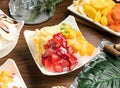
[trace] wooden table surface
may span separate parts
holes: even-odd
[[[120,38],[109,33],[101,31],[102,29],[98,28],[100,27],[95,26],[91,23],[86,21],[75,15],[67,10],[67,7],[72,4],[72,0],[64,0],[63,2],[58,5],[57,5],[56,9],[55,14],[52,18],[47,21],[46,22],[35,25],[24,25],[21,31],[18,43],[17,44],[13,51],[11,52],[6,56],[0,59],[0,65],[2,65],[8,58],[12,58],[16,63],[25,82],[28,88],[49,88],[56,85],[63,86],[67,87],[68,88],[75,78],[78,75],[82,68],[79,68],[79,69],[75,71],[64,75],[54,76],[49,76],[43,75],[36,65],[29,50],[23,34],[23,33],[26,29],[29,30],[35,30],[36,28],[40,28],[39,29],[45,26],[54,25],[59,23],[63,20],[69,15],[71,15],[75,16],[77,23],[80,29],[80,30],[83,34],[86,39],[97,47],[100,43],[103,40],[101,39],[106,39],[112,42],[116,43],[120,43]],[[9,11],[8,5],[9,1],[10,0],[0,0],[0,9],[1,9],[9,16],[10,16]],[[101,30],[98,30],[99,29]]]

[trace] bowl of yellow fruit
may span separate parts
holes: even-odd
[[[116,3],[112,0],[74,0],[72,5],[68,6],[68,8],[67,9],[72,12],[81,17],[87,20],[100,27],[105,31],[106,31],[114,35],[119,36],[120,36],[120,28],[119,30],[120,24],[120,17],[118,16],[120,12],[119,7],[120,9],[120,4],[118,3]]]

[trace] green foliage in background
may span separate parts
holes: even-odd
[[[32,11],[32,14],[31,19],[34,20],[38,17],[36,16],[38,16],[42,13],[46,11],[49,17],[52,17],[54,14],[56,5],[64,0],[37,0],[37,4]]]
[[[109,56],[104,56],[106,57],[98,57],[98,59],[95,59],[97,60],[91,62],[84,70],[80,75],[79,73],[78,80],[78,88],[120,88],[120,60],[118,60]]]

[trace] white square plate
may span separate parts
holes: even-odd
[[[103,29],[103,30],[112,34],[116,36],[119,36],[120,38],[120,32],[116,32],[109,28],[109,27],[101,25],[100,23],[94,21],[90,18],[86,16],[81,14],[74,9],[73,5],[71,5],[67,7],[68,10],[81,17],[89,21]]]
[[[78,62],[78,65],[71,71],[66,71],[58,73],[56,72],[50,72],[48,71],[36,61],[35,56],[35,51],[33,43],[31,39],[31,37],[34,33],[34,31],[25,30],[24,33],[25,38],[31,53],[36,64],[43,74],[52,76],[53,75],[59,75],[68,73],[73,71],[81,67],[92,59],[92,57],[94,57],[97,53],[98,55],[98,49],[94,49],[96,50],[94,51],[92,56],[91,57],[87,56],[81,57],[80,58]],[[76,22],[74,17],[72,16],[68,16],[65,20],[60,23],[60,24],[64,22],[65,23],[66,23],[79,30],[79,29]]]
[[[25,84],[21,75],[15,62],[13,59],[8,59],[2,66],[1,64],[0,71],[1,72],[3,70],[7,71],[11,73],[15,73],[15,74],[17,77],[17,82],[14,83],[18,83],[15,85],[19,85],[23,88],[27,88],[27,86]]]

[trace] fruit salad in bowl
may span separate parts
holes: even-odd
[[[38,66],[42,71],[44,74],[49,75],[57,75],[67,73],[73,71],[82,66],[95,56],[98,52],[94,45],[87,41],[79,30],[80,29],[75,29],[78,27],[74,27],[68,22],[72,19],[73,20],[75,20],[73,16],[69,16],[66,21],[64,21],[58,25],[49,26],[41,28],[39,31],[39,29],[35,29],[37,30],[30,32],[32,31],[27,31],[27,30],[24,32],[25,36],[27,42],[31,52],[32,52],[33,57]],[[30,44],[31,43],[33,44]]]

